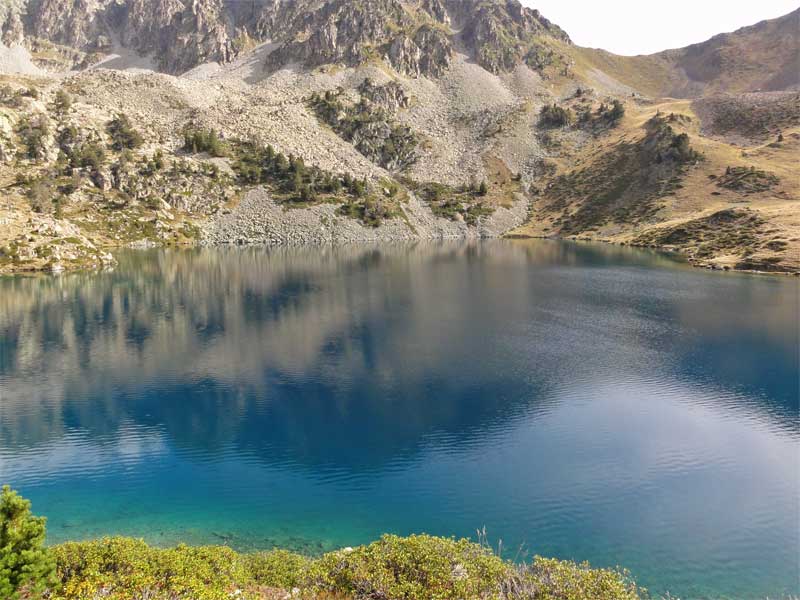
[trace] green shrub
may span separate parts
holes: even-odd
[[[195,154],[204,152],[214,157],[223,157],[228,155],[228,150],[216,132],[209,130],[189,128],[184,133],[184,151]]]
[[[40,179],[36,179],[30,182],[26,194],[31,206],[32,210],[37,213],[43,213],[47,212],[53,199],[56,195],[56,191],[52,179],[48,177],[45,177]]]
[[[495,209],[492,205],[481,200],[489,194],[489,185],[485,179],[478,183],[474,180],[469,183],[458,188],[444,184],[434,182],[418,183],[406,178],[405,182],[428,204],[435,216],[455,221],[461,219],[469,226],[476,226],[482,217],[487,217],[493,214]]]
[[[195,600],[224,600],[230,598],[230,591],[250,580],[246,563],[242,556],[227,547],[194,547],[180,546],[174,549],[162,550],[150,547],[143,541],[124,538],[108,538],[92,542],[64,544],[53,549],[58,567],[57,573],[60,583],[54,597],[59,600],[78,600],[95,597],[100,589],[104,590],[103,597],[112,600],[126,600],[130,598],[191,598]]]
[[[352,595],[356,597],[395,600],[413,599],[418,600],[458,600],[466,598],[480,598],[496,593],[503,578],[508,576],[509,566],[485,548],[469,541],[418,535],[403,538],[387,534],[380,541],[348,552],[344,551],[327,554],[314,565],[315,585],[321,590]]]
[[[380,227],[385,220],[392,218],[394,214],[390,207],[382,200],[370,197],[365,197],[353,201],[349,201],[341,206],[338,212],[342,215],[360,220],[364,224],[375,228]]]
[[[70,95],[65,91],[63,89],[59,89],[56,93],[53,104],[53,107],[56,112],[60,114],[63,114],[68,112],[72,106],[72,99]]]
[[[112,538],[90,542],[64,544],[53,549],[59,583],[50,589],[50,600],[81,600],[98,597],[113,600],[149,599],[154,600],[219,600],[235,597],[245,600],[264,600],[263,589],[286,590],[298,589],[300,598],[324,597],[393,600],[637,600],[646,592],[638,589],[625,572],[608,569],[591,569],[585,564],[538,558],[528,565],[516,565],[499,559],[488,547],[465,540],[418,535],[404,538],[388,534],[371,545],[329,553],[316,560],[282,550],[252,554],[239,554],[225,547],[155,549],[139,540]]]
[[[47,139],[50,133],[50,129],[47,118],[42,115],[22,119],[18,125],[17,130],[26,152],[26,156],[31,159],[39,159],[44,157],[47,145]]]
[[[111,138],[112,142],[112,147],[115,151],[132,150],[140,147],[143,143],[143,139],[140,133],[134,129],[127,115],[119,114],[108,124],[107,131]]]
[[[555,104],[549,105],[545,105],[541,110],[539,117],[539,125],[546,127],[557,128],[571,126],[574,122],[575,116],[571,109],[562,107]]]
[[[744,193],[766,192],[776,186],[780,183],[780,179],[773,173],[755,168],[755,166],[745,167],[733,167],[727,166],[724,176],[718,179],[717,185],[720,187],[738,191]]]
[[[270,146],[263,147],[255,143],[236,140],[232,140],[229,145],[230,152],[236,157],[231,166],[241,182],[246,185],[268,185],[279,197],[282,193],[285,201],[308,203],[319,202],[326,195],[340,201],[345,200],[349,203],[366,199],[370,190],[366,179],[359,180],[348,174],[340,176],[312,165],[306,165],[301,157],[292,156],[287,157]],[[193,138],[186,140],[196,147],[197,143]],[[345,210],[345,215],[353,212]],[[364,214],[362,209],[358,214]],[[363,201],[360,208],[364,208]]]
[[[629,577],[627,573],[611,569],[591,569],[588,564],[578,564],[573,562],[536,557],[531,565],[515,569],[512,575],[502,583],[502,597],[507,600],[638,600],[643,593]]]
[[[613,124],[619,121],[625,116],[625,110],[624,106],[620,100],[616,99],[612,101],[612,106],[608,113],[608,118]]]
[[[32,516],[30,511],[31,505],[8,487],[4,486],[0,495],[0,598],[11,600],[18,598],[22,592],[33,595],[43,590],[46,585],[50,583],[54,570],[54,561],[44,546],[46,531],[46,518]]]
[[[75,167],[88,168],[95,172],[101,168],[107,158],[103,146],[95,142],[88,142],[75,149],[71,157],[71,164]]]
[[[270,552],[264,552],[247,555],[245,559],[249,573],[255,583],[260,585],[288,590],[305,584],[308,577],[308,573],[313,560],[285,550],[274,550]]]

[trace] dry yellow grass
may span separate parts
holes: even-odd
[[[719,253],[698,263],[703,265],[725,268],[741,267],[746,264],[774,264],[778,270],[800,272],[800,182],[796,162],[800,152],[800,127],[784,131],[784,142],[771,142],[750,147],[740,147],[703,136],[700,131],[700,122],[689,100],[666,100],[649,106],[643,106],[628,102],[626,116],[618,127],[581,148],[572,148],[556,161],[559,174],[576,169],[600,169],[600,159],[621,143],[640,139],[644,136],[643,125],[658,113],[682,115],[688,119],[678,119],[671,124],[675,130],[689,135],[693,148],[703,154],[704,160],[688,170],[681,182],[681,186],[659,200],[661,206],[655,218],[642,223],[608,223],[594,231],[581,232],[577,237],[619,243],[630,243],[644,235],[692,223],[726,209],[751,211],[764,222],[756,234],[761,245],[772,243],[775,249],[761,247],[743,262],[742,247],[733,252]],[[772,189],[748,194],[719,186],[718,181],[728,167],[753,168],[776,174],[781,181]],[[553,222],[562,214],[548,210],[547,193],[535,201],[531,221],[511,234],[536,237],[550,236],[558,233],[558,224]],[[692,248],[679,248],[691,252]]]

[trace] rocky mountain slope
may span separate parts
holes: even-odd
[[[689,48],[650,57],[619,57],[574,46],[560,28],[514,0],[251,0],[14,0],[0,9],[0,162],[0,266],[1,270],[60,269],[111,263],[110,248],[131,245],[219,243],[295,243],[516,235],[566,236],[679,249],[700,265],[778,271],[800,271],[800,193],[794,160],[800,137],[800,101],[791,72],[794,14]],[[662,96],[673,92],[692,99],[677,101]],[[771,68],[748,67],[766,57]]]
[[[255,44],[269,40],[278,46],[268,59],[271,69],[296,61],[308,67],[334,63],[356,66],[374,59],[384,59],[401,74],[440,75],[456,53],[453,28],[463,32],[462,38],[476,62],[492,72],[512,69],[521,61],[533,66],[542,66],[553,60],[549,49],[539,39],[547,37],[568,42],[569,38],[562,30],[535,12],[514,1],[503,3],[480,0],[366,0],[355,2],[344,0],[299,0],[288,3],[274,0],[96,0],[77,3],[71,0],[14,0],[0,15],[0,30],[5,44],[26,43],[35,52],[45,49],[84,66],[118,44],[141,54],[154,56],[159,69],[176,75],[207,61],[229,62]]]

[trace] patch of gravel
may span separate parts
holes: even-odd
[[[498,130],[498,125],[514,119],[514,115],[526,104],[526,98],[512,91],[511,87],[524,88],[524,74],[520,74],[520,81],[511,80],[511,85],[468,60],[466,56],[457,53],[449,70],[437,81],[422,78],[402,81],[414,102],[409,110],[401,112],[400,118],[414,130],[423,134],[422,157],[411,169],[410,176],[421,181],[437,181],[455,185],[467,183],[472,179],[482,180],[485,176],[484,156],[490,151],[506,161],[502,148],[492,136]],[[526,129],[525,136],[531,150],[537,150],[532,132]]]
[[[46,74],[33,63],[31,56],[27,49],[19,45],[15,45],[9,48],[0,42],[0,73],[33,76],[41,76]]]
[[[112,42],[112,50],[97,63],[88,68],[93,69],[99,68],[133,72],[158,72],[158,67],[152,55],[140,55],[135,51],[123,46],[115,34],[111,34]]]
[[[413,196],[403,206],[404,217],[387,220],[379,228],[368,227],[353,219],[338,215],[336,205],[323,204],[307,208],[288,208],[277,204],[263,187],[249,191],[234,209],[221,211],[202,228],[202,243],[206,245],[231,244],[301,245],[310,244],[352,243],[497,237],[522,224],[528,216],[528,203],[522,196],[509,208],[498,208],[493,215],[482,220],[477,227],[471,228],[462,222],[455,222],[435,217],[430,209]]]
[[[609,94],[619,96],[630,96],[637,93],[636,89],[624,84],[601,70],[594,68],[588,74],[588,78],[592,85],[599,91],[605,94]]]

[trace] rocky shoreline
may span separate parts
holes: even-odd
[[[300,208],[290,208],[275,202],[264,188],[256,188],[247,192],[235,208],[222,210],[201,227],[200,245],[208,246],[232,244],[245,245],[302,245],[311,244],[404,241],[423,240],[497,238],[522,225],[529,215],[529,204],[525,196],[518,196],[509,208],[498,206],[492,215],[482,218],[474,228],[461,221],[452,221],[434,216],[429,207],[412,194],[400,208],[403,215],[387,220],[378,227],[367,226],[356,220],[339,214],[335,204],[321,204]]]

